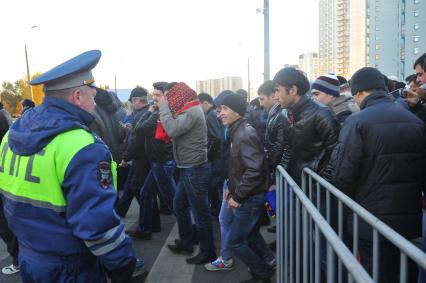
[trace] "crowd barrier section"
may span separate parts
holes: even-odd
[[[326,283],[343,282],[379,282],[379,251],[380,245],[379,236],[383,237],[396,246],[400,251],[400,283],[407,283],[407,263],[409,258],[415,262],[419,268],[426,269],[426,254],[417,247],[366,210],[310,169],[304,168],[302,176],[302,188],[299,187],[286,171],[279,165],[276,172],[277,205],[276,210],[277,220],[277,282],[282,283],[319,283],[326,278]],[[372,261],[373,267],[370,275],[357,260],[359,240],[359,224],[360,220],[372,227],[372,246],[373,252]],[[352,250],[343,241],[344,208],[353,215],[353,225]],[[331,199],[332,195],[334,203],[337,203],[337,215],[336,232],[331,226]]]

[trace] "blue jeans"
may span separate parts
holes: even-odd
[[[174,199],[174,210],[177,220],[180,240],[183,247],[186,248],[192,248],[193,227],[190,212],[190,208],[193,214],[200,241],[200,249],[202,253],[209,254],[213,254],[215,250],[213,239],[213,233],[212,224],[208,202],[208,182],[210,178],[210,169],[208,164],[206,161],[205,163],[188,168],[180,168],[180,175]]]
[[[160,216],[157,201],[154,193],[157,190],[165,202],[166,206],[171,210],[173,209],[173,200],[176,188],[176,184],[173,177],[175,166],[175,162],[171,160],[164,163],[151,163],[151,169],[145,181],[140,193],[140,202],[139,227],[140,231],[147,232],[151,232],[153,227],[160,228]]]
[[[221,243],[220,254],[222,257],[222,259],[226,261],[232,258],[233,256],[232,250],[228,247],[228,236],[230,228],[233,218],[233,213],[232,209],[228,206],[227,200],[223,197],[223,198],[219,215],[220,230],[221,236]],[[223,186],[223,191],[224,193],[228,191],[227,184],[226,180]]]
[[[252,273],[256,276],[264,278],[268,278],[272,276],[273,272],[272,267],[266,263],[266,259],[274,259],[273,254],[260,233],[260,216],[263,210],[264,200],[264,194],[258,194],[247,199],[240,207],[233,209],[233,217],[228,236],[228,245],[239,258],[250,268]]]

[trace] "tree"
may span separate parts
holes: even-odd
[[[31,86],[32,90],[32,92],[33,100],[36,106],[40,105],[43,101],[45,94],[43,88],[44,90],[44,85],[38,85],[34,86]],[[42,74],[38,72],[31,77],[32,80],[36,78]]]
[[[20,102],[23,98],[23,83],[20,79],[13,84],[9,82],[3,82],[2,86],[2,90],[0,93],[1,101],[3,102],[4,108],[12,114],[16,114],[20,112],[20,110],[18,106],[20,106]]]

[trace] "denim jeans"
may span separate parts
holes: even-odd
[[[251,270],[254,275],[264,278],[268,278],[272,276],[273,272],[272,267],[266,263],[266,259],[274,259],[273,254],[260,233],[260,221],[259,223],[260,216],[263,210],[264,198],[264,194],[258,194],[247,199],[240,207],[233,209],[233,217],[228,236],[228,245],[233,251]]]
[[[202,253],[209,254],[213,254],[215,250],[213,239],[213,233],[211,217],[208,202],[208,182],[210,178],[210,169],[208,163],[206,162],[202,164],[188,168],[180,168],[180,175],[174,199],[174,209],[178,224],[179,236],[183,247],[188,248],[192,247],[193,227],[190,212],[190,208],[193,214],[200,242],[200,249]]]
[[[159,194],[165,201],[166,206],[171,210],[173,209],[173,200],[176,188],[176,185],[173,176],[175,168],[175,162],[171,160],[164,163],[151,163],[151,169],[140,192],[140,202],[139,227],[140,231],[145,232],[151,232],[152,228],[160,228],[160,216],[155,192],[158,191]]]
[[[220,203],[220,198],[224,181],[224,179],[220,173],[221,167],[223,164],[222,160],[215,160],[212,162],[210,162],[211,170],[211,177],[209,183],[209,200],[210,208],[214,210],[219,208],[221,201]]]
[[[220,254],[222,257],[222,259],[226,261],[232,258],[233,254],[232,250],[228,247],[228,236],[230,228],[233,218],[233,213],[232,209],[228,206],[227,200],[223,197],[223,198],[219,215],[220,230],[221,236],[221,241]],[[223,187],[223,193],[224,193],[228,191],[227,185],[227,181],[225,181]]]

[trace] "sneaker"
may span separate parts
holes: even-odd
[[[233,259],[229,259],[228,261],[223,260],[221,256],[214,261],[205,265],[206,270],[211,271],[232,270],[234,267],[234,263]]]
[[[19,271],[19,266],[16,266],[12,264],[9,266],[5,266],[7,267],[2,268],[2,273],[8,275],[14,274],[19,272],[20,270]]]

